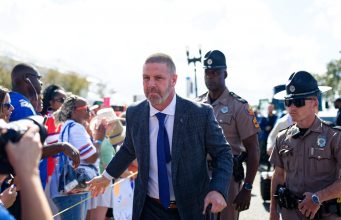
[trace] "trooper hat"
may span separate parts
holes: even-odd
[[[206,53],[204,57],[204,61],[203,68],[206,69],[215,69],[226,68],[226,61],[225,56],[221,51],[217,50],[213,50]]]
[[[318,96],[323,93],[330,90],[332,88],[328,86],[318,86],[316,79],[309,73],[305,71],[300,71],[292,74],[289,78],[288,82],[286,83],[285,90],[277,93],[274,96],[275,99],[283,100],[286,99],[295,99],[309,97],[314,96]]]

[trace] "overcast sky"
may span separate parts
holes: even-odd
[[[59,63],[66,67],[107,82],[108,86],[115,90],[129,102],[134,94],[142,95],[142,65],[147,56],[156,52],[163,52],[172,56],[176,64],[178,76],[177,89],[179,95],[186,96],[186,77],[194,77],[193,65],[187,66],[186,47],[190,48],[191,56],[198,56],[198,47],[200,44],[204,54],[209,50],[218,49],[224,52],[227,58],[228,73],[227,84],[230,89],[253,104],[257,104],[259,98],[271,98],[272,86],[285,82],[291,73],[300,70],[305,70],[315,73],[325,73],[328,61],[341,58],[341,1],[337,0],[284,0],[280,1],[266,0],[235,1],[231,0],[147,0],[139,1],[87,0],[0,0],[0,50],[6,50],[4,45],[10,45],[42,62],[55,64]],[[197,76],[199,94],[205,92],[202,64],[198,64]]]

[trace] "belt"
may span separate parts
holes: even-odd
[[[176,209],[177,207],[176,205],[176,201],[170,201],[170,203],[168,207],[168,209]],[[147,195],[147,198],[156,203],[157,203],[162,206],[160,199],[154,198],[151,197]]]

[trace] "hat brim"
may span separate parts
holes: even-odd
[[[220,69],[227,68],[227,66],[203,66],[203,69]]]
[[[303,98],[311,96],[311,94],[305,95],[298,95],[290,97],[288,97],[286,90],[282,90],[284,91],[281,91],[275,94],[273,98],[279,100],[292,99]],[[319,89],[321,93],[324,93],[332,89],[331,87],[327,86],[318,86]]]

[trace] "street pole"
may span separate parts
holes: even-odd
[[[201,63],[202,56],[201,55],[201,49],[199,46],[199,57],[194,57],[190,58],[189,53],[189,49],[187,46],[186,51],[188,64],[189,66],[191,62],[192,63],[194,64],[194,84],[195,94],[196,98],[198,96],[197,81],[196,67],[196,63],[199,62]]]

